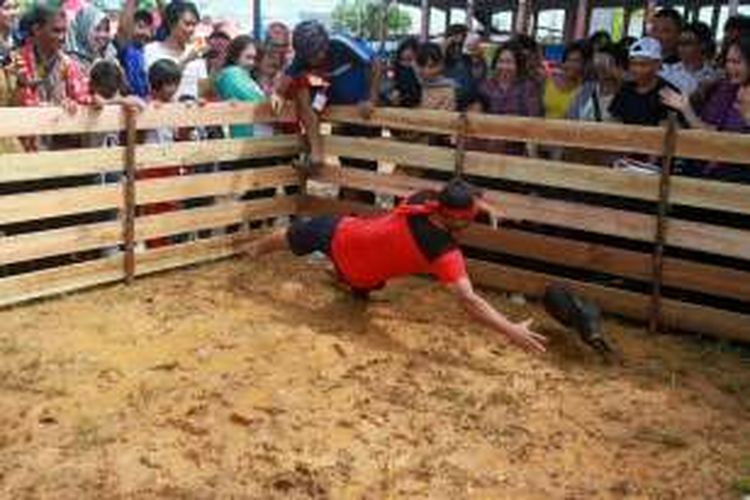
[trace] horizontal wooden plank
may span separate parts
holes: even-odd
[[[505,213],[511,219],[532,221],[639,240],[648,241],[654,237],[654,217],[647,215],[606,208],[503,192],[486,190],[484,197],[497,204]],[[324,181],[362,189],[369,189],[388,194],[402,196],[421,189],[440,189],[441,183],[433,181],[400,175],[386,175],[356,170],[327,167],[321,171],[319,179]]]
[[[454,149],[445,147],[439,147],[382,138],[378,139],[332,135],[323,137],[323,146],[326,156],[337,156],[396,163],[394,164],[422,167],[428,167],[432,169],[450,172],[454,171],[456,153]]]
[[[550,225],[647,242],[653,241],[655,218],[650,215],[566,201],[554,200],[533,196],[487,190],[485,194],[486,199],[500,207],[509,219],[530,221]],[[668,224],[667,245],[750,260],[750,231],[673,219]],[[421,189],[440,189],[441,183],[434,181],[400,175],[387,175],[358,170],[326,167],[318,175],[318,179],[326,182],[398,196],[404,196]]]
[[[489,139],[498,139],[527,142],[533,142],[539,144],[633,153],[653,154],[657,155],[662,154],[665,129],[656,127],[640,127],[618,124],[578,121],[544,119],[469,113],[467,134],[474,137]]]
[[[0,224],[5,224],[80,213],[116,209],[121,207],[123,199],[120,184],[105,184],[35,192],[4,196],[0,196]]]
[[[36,299],[58,295],[108,283],[112,283],[124,278],[123,265],[123,260],[121,256],[100,259],[6,278],[0,280],[0,308]]]
[[[111,148],[80,149],[72,150],[9,154],[0,155],[0,183],[32,180],[59,177],[85,175],[91,175],[114,171],[123,171],[124,148],[120,147]]]
[[[484,225],[474,225],[461,235],[461,242],[469,246],[541,261],[563,266],[601,272],[630,279],[648,282],[652,282],[652,258],[650,254],[616,248],[594,243],[542,235],[520,230],[503,228],[496,230]],[[664,260],[663,282],[665,286],[713,295],[728,297],[740,300],[750,300],[750,273],[738,270],[667,257]]]
[[[81,105],[75,114],[68,114],[60,107],[40,107],[32,108],[10,107],[0,108],[0,137],[10,137],[101,132],[121,130],[125,128],[122,108],[118,106],[107,106],[100,110],[95,110]],[[188,106],[176,103],[149,107],[137,116],[137,126],[140,130],[164,127],[188,127],[225,124],[233,124],[262,123],[276,121],[295,121],[291,106],[286,106],[280,115],[273,115],[269,104],[253,104],[234,102],[208,103],[203,106]]]
[[[292,106],[287,104],[280,114],[274,114],[269,103],[253,104],[234,101],[226,101],[222,102],[210,103],[200,106],[194,105],[174,104],[162,105],[157,107],[151,106],[137,116],[137,126],[139,130],[167,127],[171,128],[204,126],[211,125],[226,125],[296,121]]]
[[[300,179],[298,173],[290,166],[279,166],[244,170],[181,176],[144,180],[136,182],[137,203],[140,205],[168,201],[219,195],[241,194],[252,190],[285,185],[297,185]]]
[[[658,154],[662,153],[665,130],[657,127],[640,127],[590,122],[518,117],[514,116],[468,113],[467,133],[469,136],[488,139],[499,139],[551,145],[635,153]],[[355,106],[332,107],[325,116],[332,121],[336,121],[431,133],[456,134],[460,114],[453,112],[408,109],[402,108],[377,108],[369,119],[362,118]]]
[[[607,168],[556,161],[470,151],[466,151],[463,170],[466,174],[538,185],[626,197],[654,202],[658,200],[658,177],[633,174]],[[332,156],[341,156],[387,162],[449,172],[453,172],[455,167],[455,149],[384,139],[359,138],[340,136],[325,136],[324,143],[326,154]],[[750,186],[733,183],[719,182],[675,176],[672,182],[671,200],[673,204],[750,214]]]
[[[746,214],[750,214],[750,185],[673,176],[671,183],[670,200],[672,204]]]
[[[565,283],[578,293],[595,301],[605,311],[640,321],[647,321],[649,313],[650,296],[572,280],[563,279],[548,275],[480,261],[472,260],[469,264],[470,273],[474,281],[479,285],[527,294],[536,298],[542,295],[547,284],[554,281]],[[668,329],[706,334],[722,338],[747,342],[750,341],[750,316],[714,308],[667,299],[663,303],[663,312],[664,324]]]
[[[455,134],[459,123],[459,114],[454,112],[417,109],[377,107],[369,118],[363,118],[356,106],[334,106],[327,109],[324,118],[333,122],[341,122],[384,127],[392,129],[451,135]]]
[[[0,265],[32,260],[52,256],[116,246],[122,242],[123,228],[121,221],[114,221],[94,224],[89,224],[39,232],[4,237],[0,239]]]
[[[715,162],[722,162],[748,165],[750,161],[750,136],[743,134],[697,130],[682,130],[677,134],[676,149],[676,157],[698,159]]]
[[[0,108],[0,137],[14,137],[78,133],[112,131],[124,129],[124,118],[121,108],[116,106],[108,106],[99,111],[86,107],[81,107],[72,116],[59,107],[46,106],[33,108],[13,107],[6,107]]]
[[[141,276],[221,259],[236,255],[239,241],[248,239],[248,234],[239,235],[225,235],[162,248],[136,254],[136,275]]]
[[[234,139],[194,142],[182,142],[165,145],[151,144],[139,146],[136,153],[137,168],[142,170],[176,165],[187,166],[244,160],[291,156],[299,154],[301,147],[300,137],[293,135],[281,135],[268,138],[250,139]],[[0,155],[0,183],[32,180],[123,171],[124,147],[113,147]]]
[[[221,228],[231,225],[249,221],[294,214],[297,208],[298,201],[296,196],[279,196],[279,197],[241,202],[234,201],[220,203],[213,206],[189,210],[184,210],[136,218],[136,239],[140,240],[201,230],[206,229]]]
[[[648,282],[652,281],[652,258],[650,254],[622,249],[594,243],[550,236],[515,229],[503,228],[495,230],[488,226],[476,224],[460,235],[462,244],[495,252],[500,252],[563,266],[606,273],[630,279]],[[665,257],[663,279],[666,286],[674,288],[743,300],[750,300],[750,273],[744,271],[675,258]],[[369,213],[381,211],[375,206],[329,198],[306,197],[300,201],[300,212],[306,215]]]
[[[665,129],[656,127],[641,127],[619,124],[564,120],[557,120],[477,113],[468,113],[467,134],[473,137],[535,143],[539,144],[599,150],[658,155],[662,154]],[[377,108],[369,119],[362,118],[356,106],[331,107],[326,116],[331,121],[373,125],[394,129],[454,135],[457,129],[459,115],[453,112],[421,110],[398,108]],[[677,135],[676,150],[677,157],[734,163],[747,164],[750,157],[750,136],[739,134],[698,130],[680,130]]]
[[[191,142],[181,142],[163,145],[153,144],[139,146],[136,151],[137,169],[142,170],[160,167],[197,165],[236,161],[240,160],[270,158],[280,156],[293,156],[299,154],[301,150],[301,142],[299,137],[295,135],[281,135],[267,138],[247,139],[233,139]]]

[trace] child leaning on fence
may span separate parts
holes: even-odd
[[[149,68],[149,82],[151,90],[151,99],[155,106],[173,102],[179,86],[181,77],[180,67],[173,61],[164,59],[156,62]],[[181,166],[169,166],[138,171],[136,178],[140,181],[180,176],[181,172]],[[175,131],[168,126],[146,131],[145,143],[166,145],[175,142]],[[176,201],[149,204],[139,207],[138,216],[156,215],[181,209],[181,203]],[[172,239],[165,237],[146,240],[146,248],[159,248],[170,244]]]

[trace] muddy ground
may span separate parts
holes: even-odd
[[[0,312],[0,497],[64,499],[109,498],[263,499],[664,498],[739,498],[750,473],[750,358],[741,349],[680,337],[648,337],[639,327],[609,320],[606,327],[624,352],[625,365],[606,365],[532,306],[514,306],[500,294],[490,294],[491,301],[517,319],[531,313],[551,340],[549,355],[534,358],[507,346],[468,321],[446,293],[421,280],[401,281],[378,295],[366,310],[331,285],[323,266],[285,258],[270,258],[258,263],[234,260],[144,279],[130,288],[115,286]]]

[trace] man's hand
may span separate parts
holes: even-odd
[[[532,318],[519,323],[513,324],[511,328],[506,331],[505,335],[512,343],[529,352],[542,354],[547,351],[544,344],[547,341],[546,337],[531,330]]]
[[[358,105],[358,109],[360,117],[368,121],[372,116],[375,106],[373,102],[369,100],[361,101]]]
[[[690,108],[690,101],[688,96],[680,92],[667,88],[661,89],[660,95],[662,102],[667,106],[677,111],[684,113],[688,112]]]
[[[479,209],[487,214],[490,220],[490,224],[494,229],[498,229],[500,221],[505,218],[505,214],[497,207],[483,199],[480,198],[475,201]]]
[[[518,323],[514,323],[510,321],[479,295],[475,293],[469,279],[463,278],[449,285],[450,289],[456,294],[466,311],[476,319],[504,336],[512,343],[528,352],[540,354],[546,352],[544,344],[547,339],[543,336],[531,330],[531,319]]]

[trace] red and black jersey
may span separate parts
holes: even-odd
[[[431,274],[444,283],[453,283],[466,276],[465,261],[456,241],[448,231],[432,223],[427,214],[411,214],[395,209],[387,214],[374,217],[343,217],[337,226],[331,246],[331,257],[343,280],[355,289],[368,290],[380,288],[390,279],[413,274]],[[435,198],[435,192],[420,192],[409,198],[406,203],[417,205]]]

